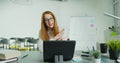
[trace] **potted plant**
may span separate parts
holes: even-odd
[[[111,40],[107,42],[107,46],[109,47],[109,53],[110,59],[112,59],[117,60],[119,56],[120,48],[120,40]]]
[[[92,54],[92,55],[94,58],[94,63],[100,63],[101,61],[100,56],[100,52],[96,50],[94,50]]]

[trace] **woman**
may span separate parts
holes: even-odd
[[[40,41],[40,43],[39,41],[40,45],[41,48],[40,48],[42,52],[43,46],[43,40],[62,40],[62,37],[64,33],[64,29],[63,28],[60,32],[59,29],[56,19],[55,15],[50,11],[46,11],[44,12],[43,13],[41,19],[41,29],[39,33]]]
[[[63,32],[64,34],[64,29],[62,29],[59,33],[59,30],[56,19],[55,15],[50,11],[46,11],[42,14],[41,23],[41,27],[40,34],[40,38],[43,40],[62,40]]]

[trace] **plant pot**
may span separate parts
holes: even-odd
[[[100,45],[100,49],[101,53],[107,53],[107,44],[105,43],[101,43]]]
[[[100,58],[98,59],[94,59],[94,63],[101,63],[101,59]]]
[[[114,51],[110,49],[109,48],[109,53],[110,59],[117,60],[119,56],[119,51]]]

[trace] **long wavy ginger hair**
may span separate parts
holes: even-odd
[[[59,33],[59,29],[57,23],[55,15],[50,11],[47,11],[43,12],[41,19],[41,25],[40,36],[42,40],[49,40],[50,38],[48,34],[48,28],[45,23],[45,14],[49,14],[53,17],[54,21],[54,26],[52,30],[53,35],[55,36]]]

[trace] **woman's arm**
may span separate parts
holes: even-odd
[[[63,29],[52,39],[57,40],[62,40],[62,37],[64,33],[64,29]]]

